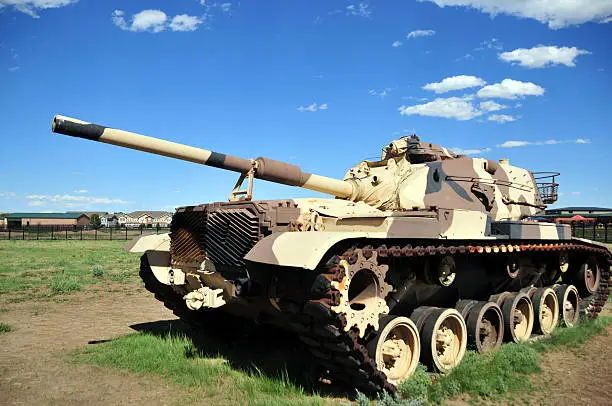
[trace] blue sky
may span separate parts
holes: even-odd
[[[218,2],[193,0],[168,1],[0,0],[0,212],[29,211],[172,209],[176,206],[226,200],[238,174],[50,133],[52,115],[60,114],[247,158],[261,156],[288,161],[307,171],[338,178],[359,160],[379,156],[382,145],[414,131],[423,139],[490,159],[509,158],[512,164],[536,171],[559,171],[562,195],[556,206],[579,205],[612,206],[610,163],[612,116],[612,2],[608,0],[551,0],[544,2],[507,0],[263,1]],[[313,196],[312,192],[257,180],[255,199]]]

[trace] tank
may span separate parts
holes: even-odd
[[[608,298],[612,252],[602,244],[572,237],[570,226],[531,220],[557,199],[556,173],[536,174],[508,162],[463,156],[413,135],[395,140],[384,146],[379,161],[364,160],[347,170],[342,180],[304,172],[297,166],[267,158],[245,159],[56,115],[52,123],[55,132],[238,172],[240,177],[225,201],[176,208],[169,234],[145,236],[131,242],[125,249],[142,254],[140,274],[147,288],[178,316],[197,326],[211,314],[246,318],[292,331],[304,343],[321,366],[321,374],[366,392],[395,391],[396,385],[411,376],[420,361],[436,372],[448,372],[457,365],[468,348],[483,352],[495,351],[504,342],[521,342],[535,335],[549,334],[559,326],[572,326],[585,318],[596,318]],[[252,201],[255,178],[325,193],[331,197]],[[222,324],[204,323],[204,328],[224,328]]]

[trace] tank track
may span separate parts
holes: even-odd
[[[346,318],[341,314],[336,314],[330,309],[338,304],[340,292],[334,289],[330,283],[321,283],[321,281],[341,281],[344,276],[344,268],[338,264],[344,260],[351,263],[358,257],[356,250],[362,249],[364,257],[369,258],[375,250],[379,258],[393,257],[397,258],[420,257],[442,255],[492,255],[508,253],[554,251],[581,251],[602,255],[607,261],[608,265],[612,264],[612,258],[608,250],[579,243],[553,243],[547,244],[464,245],[413,246],[409,245],[403,247],[382,245],[375,248],[369,245],[361,248],[356,247],[332,258],[322,270],[311,290],[311,298],[306,302],[300,324],[293,328],[298,331],[301,341],[308,346],[312,354],[327,371],[334,377],[368,393],[374,393],[385,389],[395,393],[396,387],[388,381],[383,373],[377,370],[375,361],[368,352],[366,346],[367,334],[362,340],[354,329],[345,332]],[[594,295],[581,300],[581,312],[590,319],[595,319],[608,299],[611,272],[609,266],[602,270],[599,291]]]
[[[370,258],[375,250],[379,258],[388,258],[431,257],[439,255],[497,255],[507,253],[554,251],[579,251],[592,253],[604,257],[610,266],[612,259],[610,252],[606,249],[581,243],[551,243],[546,244],[459,245],[415,246],[408,245],[404,247],[381,245],[375,248],[369,245],[351,248],[340,255],[333,256],[319,272],[306,301],[297,309],[291,305],[292,316],[289,323],[291,329],[298,333],[300,339],[309,349],[320,365],[326,369],[330,376],[367,393],[375,393],[384,390],[395,392],[397,388],[387,380],[385,374],[377,370],[376,363],[367,350],[367,340],[372,338],[372,328],[362,339],[355,329],[345,330],[347,323],[345,315],[332,312],[332,307],[339,305],[340,293],[331,285],[333,281],[339,282],[345,277],[345,270],[340,261],[354,263],[358,257],[357,250],[362,250],[363,257]],[[145,254],[141,260],[140,275],[144,282],[146,289],[151,293],[178,317],[195,327],[203,326],[202,313],[189,310],[181,296],[170,287],[157,281],[150,268]],[[591,319],[595,319],[606,303],[609,293],[611,271],[609,266],[601,271],[600,287],[597,293],[581,300],[581,314]]]

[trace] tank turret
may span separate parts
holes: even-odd
[[[516,220],[536,215],[545,208],[534,175],[527,170],[512,166],[507,163],[458,155],[441,146],[421,141],[416,135],[400,138],[383,147],[380,161],[365,160],[348,170],[343,180],[303,172],[298,166],[267,158],[246,159],[82,121],[58,115],[54,118],[52,127],[54,132],[143,151],[241,173],[240,177],[230,196],[230,201],[251,200],[254,178],[309,189],[352,201],[361,202],[382,210],[427,210],[433,208],[460,209],[484,212],[494,220],[512,219]],[[248,190],[240,190],[242,183],[248,178]]]

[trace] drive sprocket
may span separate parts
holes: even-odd
[[[371,250],[366,258],[362,249],[355,249],[346,259],[342,259],[338,265],[344,268],[344,275],[340,280],[331,282],[331,287],[339,292],[337,305],[330,308],[333,312],[346,318],[346,324],[343,330],[348,331],[354,328],[358,331],[359,336],[363,338],[369,325],[375,330],[379,330],[379,319],[381,315],[388,314],[389,310],[385,300],[388,293],[392,290],[392,286],[384,281],[390,266],[378,263],[378,253]]]

